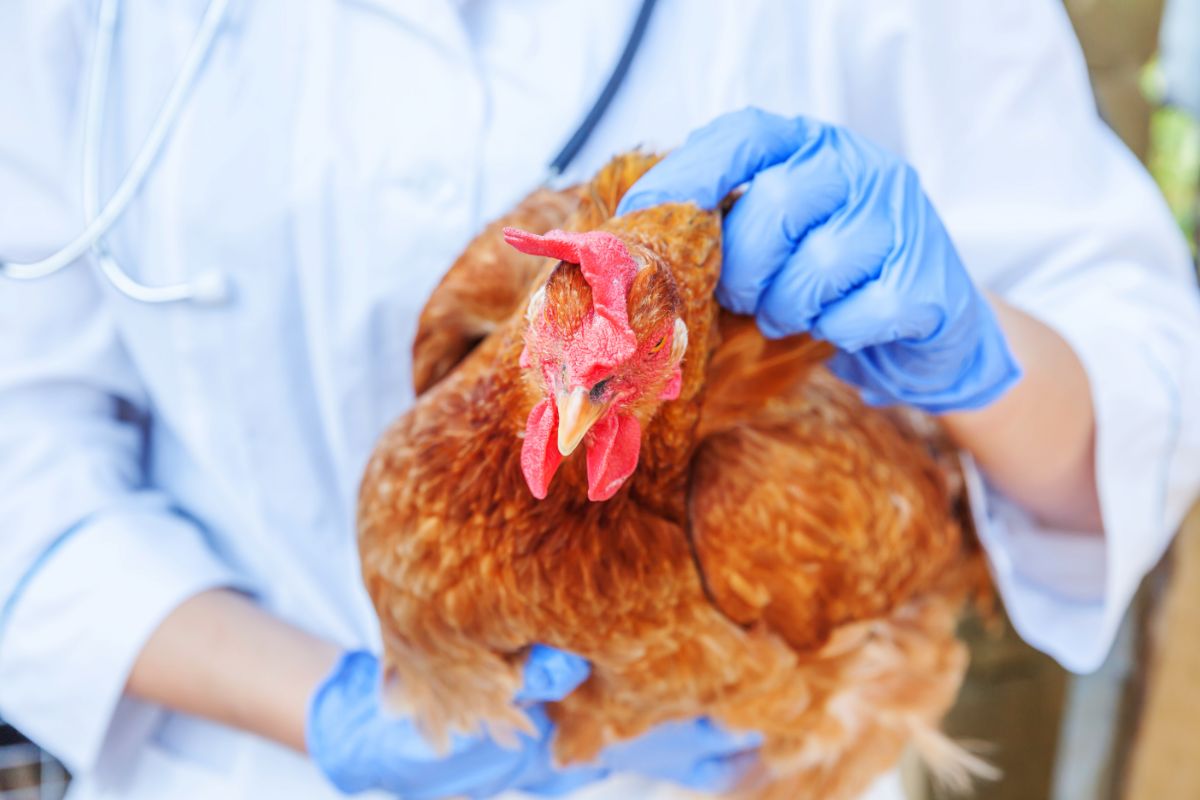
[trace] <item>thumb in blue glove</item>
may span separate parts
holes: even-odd
[[[1017,381],[1021,374],[991,308],[971,280],[938,216],[908,164],[847,130],[802,118],[790,119],[751,109],[724,115],[698,131],[635,184],[619,204],[619,214],[666,202],[692,201],[705,208],[715,208],[730,191],[749,181],[749,187],[727,215],[724,227],[724,263],[717,300],[735,312],[755,315],[765,336],[780,337],[807,331],[841,349],[830,365],[844,379],[860,387],[866,400],[875,404],[905,403],[935,413],[981,408],[995,400]]]
[[[627,772],[673,783],[698,791],[721,793],[733,790],[757,757],[757,748],[762,744],[762,736],[756,732],[738,733],[727,731],[706,718],[666,723],[638,737],[609,746],[602,755],[599,763],[613,772]]]

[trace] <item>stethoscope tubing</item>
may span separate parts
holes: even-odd
[[[597,99],[575,132],[548,166],[549,181],[563,173],[592,135],[627,76],[629,68],[640,46],[657,0],[643,0],[622,52],[610,76]]]
[[[210,0],[193,41],[148,134],[128,170],[103,208],[96,214],[99,152],[103,127],[112,48],[114,42],[119,0],[103,0],[99,13],[98,32],[89,75],[83,155],[83,180],[86,226],[70,243],[44,259],[28,263],[0,261],[0,274],[19,280],[32,280],[50,275],[68,266],[98,244],[126,210],[159,157],[186,98],[211,48],[226,12],[230,0]]]
[[[82,163],[82,191],[86,226],[64,247],[40,260],[24,263],[0,259],[0,276],[26,281],[47,277],[67,267],[91,250],[105,279],[120,293],[134,300],[147,303],[164,303],[185,300],[206,303],[219,303],[228,296],[228,284],[222,273],[206,272],[188,281],[164,286],[150,286],[137,281],[117,263],[105,245],[104,238],[128,208],[161,155],[166,142],[214,44],[228,10],[229,0],[210,0],[183,63],[147,135],[133,161],[107,202],[100,206],[99,164],[120,0],[101,0],[96,41],[89,70]],[[625,79],[643,38],[657,0],[643,0],[629,36],[610,77],[583,121],[548,167],[546,183],[561,175],[589,140]]]

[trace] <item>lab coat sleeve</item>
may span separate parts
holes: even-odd
[[[855,3],[842,7],[845,67],[847,97],[879,97],[880,103],[846,107],[848,121],[907,157],[917,169],[969,269],[979,281],[1056,330],[1071,345],[1087,370],[1096,417],[1096,468],[1104,526],[1104,534],[1050,530],[992,491],[981,536],[1015,628],[1030,642],[1075,671],[1093,671],[1104,659],[1126,608],[1143,576],[1159,560],[1200,484],[1200,305],[1187,249],[1150,177],[1097,116],[1084,61],[1061,3],[1051,0],[1010,0],[1004,3],[914,0],[910,3],[881,4],[868,32],[850,36]]]
[[[95,760],[137,652],[164,616],[189,596],[210,587],[241,584],[237,576],[211,552],[199,527],[172,507],[171,500],[143,483],[141,427],[135,409],[147,401],[88,264],[81,262],[50,278],[24,284],[0,277],[0,561],[0,715],[64,760],[72,771],[87,770]],[[35,258],[60,246],[80,229],[77,193],[81,58],[86,3],[0,3],[0,192],[0,255],[14,260]]]

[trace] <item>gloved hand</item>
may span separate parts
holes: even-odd
[[[677,784],[697,791],[720,793],[732,790],[755,759],[763,737],[756,733],[734,733],[726,731],[704,717],[697,720],[667,723],[651,730],[639,737],[612,745],[602,753],[600,764],[610,773],[628,772]]]
[[[514,789],[544,796],[558,796],[617,772],[629,771],[676,782],[692,788],[720,791],[733,785],[760,738],[754,735],[729,735],[705,721],[667,725],[606,750],[597,764],[555,769],[550,752],[552,725],[540,703],[562,699],[587,678],[590,668],[584,659],[546,647],[534,646],[524,669],[524,686],[513,701],[526,707],[538,730],[538,737],[521,736],[518,748],[509,750],[486,737],[455,736],[447,754],[439,755],[422,737],[412,720],[388,714],[381,706],[379,661],[366,652],[346,653],[316,692],[310,704],[307,731],[308,751],[322,772],[344,793],[379,789],[417,800],[459,796],[481,799]]]
[[[905,162],[847,130],[803,118],[790,119],[750,109],[724,115],[696,132],[637,182],[620,202],[619,214],[666,202],[690,200],[705,208],[715,208],[730,191],[749,181],[749,187],[728,213],[724,225],[724,266],[716,297],[724,306],[738,313],[755,314],[762,333],[775,338],[806,331],[839,347],[830,367],[844,379],[860,387],[871,404],[906,403],[934,413],[980,408],[995,400],[1017,381],[1021,374],[992,310],[968,276],[940,219],[920,187],[917,176]]]

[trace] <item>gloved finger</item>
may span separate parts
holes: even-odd
[[[730,756],[707,759],[696,764],[690,772],[676,777],[673,781],[687,788],[715,794],[724,794],[735,789],[757,759],[757,752],[751,751]]]
[[[626,772],[661,781],[666,781],[699,790],[720,792],[730,789],[757,758],[757,749],[723,756],[715,756],[698,760],[691,759],[659,760],[648,763],[631,764],[627,769],[613,769],[614,773]]]
[[[622,214],[666,202],[693,201],[706,210],[715,208],[730,191],[749,180],[761,170],[784,161],[797,150],[820,124],[803,118],[788,119],[752,107],[720,116],[691,134],[686,141],[638,180],[620,202],[616,213]]]
[[[533,794],[550,797],[567,794],[583,786],[607,777],[608,770],[601,765],[583,764],[559,768],[554,765],[551,753],[553,725],[544,706],[538,705],[528,709],[528,716],[535,725],[539,734],[535,737],[520,735],[521,748],[504,754],[515,764],[494,786],[491,791],[479,791],[485,787],[481,783],[471,797],[489,797],[509,789],[516,789]],[[496,743],[489,740],[486,744],[497,747]]]
[[[814,227],[827,220],[846,204],[851,188],[842,156],[832,144],[833,129],[823,129],[784,163],[765,169],[755,176],[750,186],[729,212],[724,225],[724,259],[717,296],[722,305],[738,313],[754,313],[763,294],[804,238]]]
[[[945,313],[938,303],[921,297],[904,295],[888,279],[870,281],[838,300],[825,306],[813,321],[812,330],[815,336],[833,343],[846,352],[855,353],[869,346],[904,340],[916,342],[925,339],[936,332],[944,321]]]
[[[762,736],[755,732],[731,732],[704,718],[693,720],[664,723],[632,739],[610,745],[603,753],[603,763],[615,770],[660,775],[668,774],[675,775],[689,771],[696,762],[754,749],[761,744]]]
[[[513,700],[519,704],[528,704],[561,700],[586,680],[590,673],[590,666],[586,660],[576,655],[540,644],[535,644],[530,649],[523,671],[523,684]]]
[[[491,797],[509,789],[515,776],[521,772],[520,756],[502,750],[496,746],[480,744],[479,748],[456,754],[447,760],[422,763],[389,762],[384,769],[390,773],[380,784],[370,788],[383,788],[409,800],[438,800],[449,797]]]
[[[845,206],[827,220],[811,229],[764,292],[756,307],[759,327],[767,337],[776,338],[807,331],[830,304],[851,295],[860,287],[878,276],[892,248],[894,236],[891,225],[884,219],[883,225],[872,213],[865,213],[859,208]],[[835,344],[840,344],[836,338],[829,338]]]
[[[762,734],[756,731],[738,731],[727,729],[706,716],[692,721],[674,724],[674,729],[669,725],[658,728],[659,735],[685,741],[688,745],[692,756],[696,758],[722,756],[754,749],[761,745],[763,740]]]
[[[571,793],[580,788],[608,777],[610,771],[602,767],[586,765],[578,765],[558,769],[550,768],[544,779],[524,783],[519,787],[523,792],[543,797],[556,797]]]
[[[454,735],[450,751],[427,760],[407,760],[396,756],[386,759],[386,768],[393,772],[393,777],[384,784],[404,797],[419,800],[448,797],[491,797],[512,788],[554,780],[554,773],[547,750],[552,725],[543,707],[535,705],[527,713],[539,732],[535,737],[521,733],[513,745],[503,745],[486,735]],[[578,775],[575,784],[582,785],[586,776]]]

